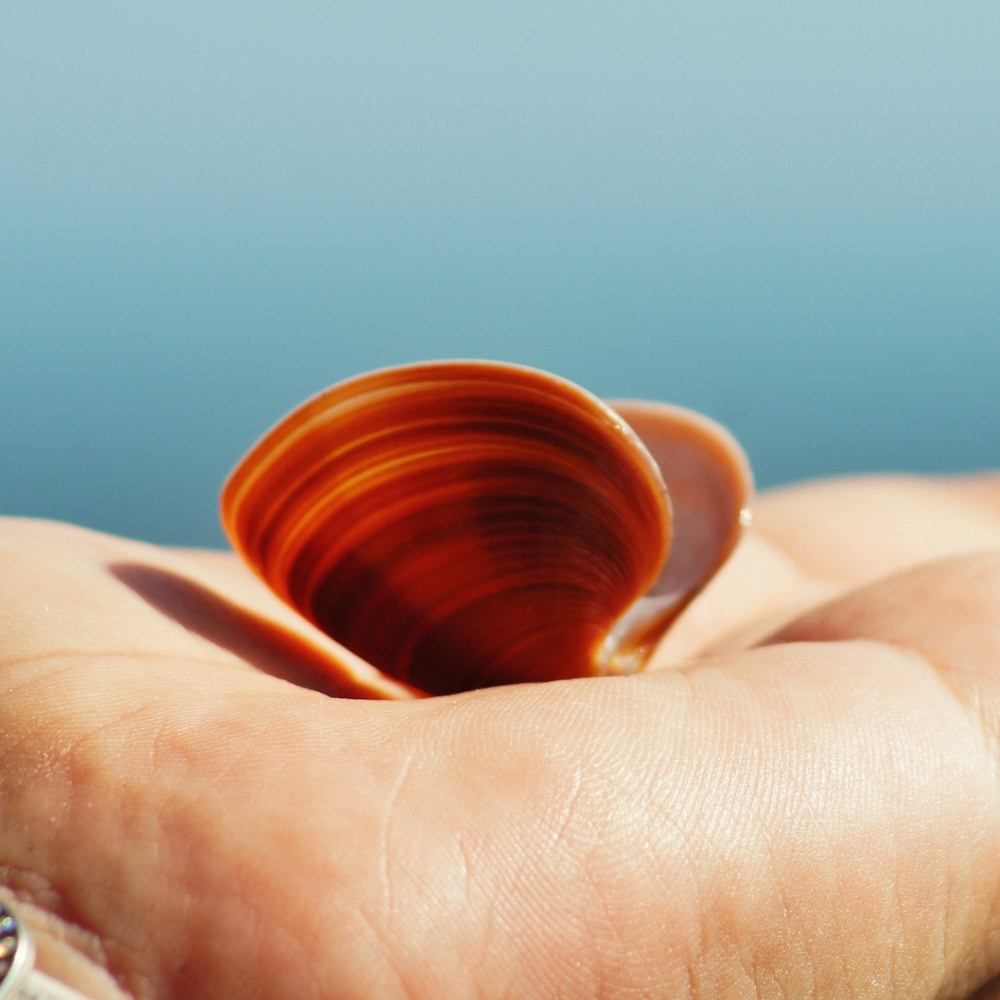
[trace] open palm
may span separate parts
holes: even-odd
[[[760,501],[756,524],[720,577],[686,613],[645,675],[507,687],[436,699],[401,701],[347,697],[378,691],[376,679],[323,679],[324,643],[228,555],[164,550],[60,525],[18,520],[0,521],[0,879],[37,931],[41,966],[96,998],[557,997],[970,997],[1000,973],[1000,479],[955,481],[888,479],[833,482],[782,491]]]

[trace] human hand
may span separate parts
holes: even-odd
[[[261,998],[538,996],[775,997],[969,997],[1000,970],[1000,478],[935,482],[897,479],[829,482],[762,497],[754,527],[720,577],[677,624],[646,675],[492,689],[439,699],[399,702],[330,697],[351,685],[318,680],[323,643],[228,555],[164,550],[60,525],[13,520],[0,524],[0,802],[0,878],[36,930],[42,967],[96,998]]]

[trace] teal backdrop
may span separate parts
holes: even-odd
[[[216,492],[233,461],[281,413],[331,382],[377,366],[436,357],[494,357],[554,370],[603,395],[659,398],[694,406],[728,424],[745,444],[762,485],[852,470],[950,471],[1000,464],[1000,6],[993,2],[589,2],[192,2],[6,0],[0,17],[0,513],[59,518],[161,542],[218,545]]]

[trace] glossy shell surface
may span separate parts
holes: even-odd
[[[620,413],[564,379],[522,367],[488,362],[438,362],[382,370],[338,384],[292,412],[260,441],[233,472],[223,492],[223,523],[237,550],[279,596],[332,638],[380,670],[423,693],[442,694],[483,686],[620,672],[638,667],[654,641],[727,555],[735,542],[749,492],[749,474],[737,445],[705,418],[648,404],[627,404],[661,453],[656,460]],[[681,517],[692,540],[668,560],[674,519],[661,466],[677,459]]]

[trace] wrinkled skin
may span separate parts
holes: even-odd
[[[434,700],[395,702],[335,698],[311,688],[306,642],[318,642],[227,555],[162,550],[61,525],[15,520],[0,522],[0,781],[0,878],[36,928],[42,965],[97,998],[536,997],[798,998],[995,997],[1000,964],[1000,477],[945,481],[885,479],[819,483],[776,493],[759,501],[755,526],[728,567],[679,624],[647,675],[496,689]]]

